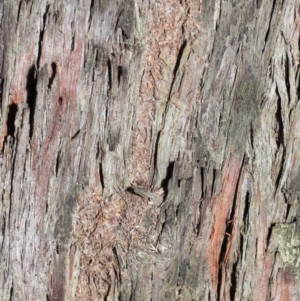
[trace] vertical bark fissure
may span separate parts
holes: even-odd
[[[265,50],[266,44],[267,44],[271,28],[272,21],[275,8],[277,0],[272,0],[272,6],[270,14],[268,19],[269,19],[268,27],[265,35],[264,41],[264,45],[262,50],[262,54]]]
[[[284,126],[282,118],[282,109],[281,104],[282,100],[278,91],[278,89],[276,86],[277,104],[277,110],[275,116],[277,123],[278,129],[276,135],[277,133],[276,141],[278,150],[281,145],[283,148],[282,155],[280,162],[280,166],[278,174],[276,178],[275,187],[275,194],[279,188],[280,181],[282,177],[284,169],[285,162],[286,156],[286,149],[284,141],[285,141],[284,132]]]
[[[34,117],[36,104],[37,92],[37,85],[38,77],[35,66],[31,66],[28,72],[27,77],[26,89],[27,91],[27,97],[26,101],[28,106],[30,110],[30,119],[29,121],[30,125],[30,129],[29,136],[31,140],[33,134],[34,128]]]
[[[46,26],[47,16],[49,12],[50,5],[47,5],[45,11],[43,15],[43,19],[42,28],[40,32],[38,46],[37,63],[37,68],[39,71],[40,65],[40,61],[42,53],[43,41],[45,30]]]

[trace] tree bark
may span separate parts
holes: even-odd
[[[299,94],[300,4],[298,0],[258,0],[254,1],[198,0],[76,0],[21,0],[0,2],[0,71],[0,151],[1,202],[0,207],[0,299],[5,301],[28,300],[154,300],[274,300],[279,301],[300,300],[300,188],[300,117]]]

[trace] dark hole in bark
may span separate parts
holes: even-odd
[[[123,77],[127,75],[127,70],[126,68],[122,66],[118,66],[118,85],[120,85],[121,79],[121,77]]]
[[[0,84],[0,106],[2,106],[3,98],[3,94],[4,84],[4,80],[2,77]]]
[[[91,24],[93,14],[94,8],[94,0],[92,0],[90,6],[90,13],[89,20],[89,24]]]
[[[277,148],[279,148],[280,144],[283,144],[284,142],[284,127],[282,118],[282,114],[281,99],[279,92],[277,87],[276,86],[277,104],[277,112],[276,110],[275,116],[277,123],[278,128],[277,131],[277,136],[276,140]]]
[[[36,89],[37,83],[36,70],[34,64],[29,70],[27,76],[26,90],[27,92],[27,101],[26,101],[30,110],[30,115],[29,119],[30,125],[30,135],[29,133],[30,138],[32,137],[34,124],[34,116],[36,101],[37,93]]]
[[[48,85],[48,89],[51,89],[51,87],[53,83],[54,79],[56,75],[57,70],[57,66],[55,62],[52,62],[51,66],[52,70],[52,73],[50,78],[49,79]]]
[[[289,59],[287,54],[286,53],[285,66],[285,81],[288,95],[288,99],[290,102],[291,98],[291,90],[289,78]]]
[[[105,188],[104,181],[103,169],[102,162],[100,162],[99,167],[100,181],[102,188],[103,189]]]
[[[62,97],[59,97],[58,102],[59,105],[62,105],[63,99]]]
[[[291,204],[287,203],[287,205],[285,219],[286,221],[288,218],[291,207]]]
[[[156,141],[155,144],[153,159],[153,164],[151,165],[156,166],[157,166],[157,161],[158,145],[160,137],[161,131],[159,131],[157,135]],[[152,185],[153,184],[155,173],[153,172],[151,180]]]
[[[249,221],[249,217],[250,201],[250,195],[249,191],[246,192],[245,201],[245,206],[244,210],[243,219],[244,225],[248,226]]]
[[[121,29],[122,33],[123,40],[127,40],[128,39],[128,35],[126,33],[123,28]]]
[[[235,296],[237,283],[236,278],[237,280],[237,268],[238,262],[235,262],[233,265],[232,269],[231,278],[230,296],[230,300],[234,301],[235,300]]]
[[[17,105],[13,103],[14,104],[9,105],[9,108],[7,120],[7,136],[15,137],[14,136],[15,130],[15,126],[14,121],[15,123],[16,114],[18,110],[18,109]]]
[[[300,100],[300,76],[298,76],[298,80],[296,81],[298,81],[297,88],[297,93],[298,103]],[[299,40],[299,45],[298,46],[300,50],[300,38]]]
[[[75,37],[73,34],[71,42],[71,52],[74,51],[75,45]]]
[[[275,228],[276,223],[272,223],[269,228],[268,230],[267,241],[267,248],[269,246],[270,240],[272,233],[274,226]]]
[[[18,10],[17,19],[17,24],[19,22],[20,14],[22,5],[22,1],[19,2]]]
[[[253,126],[251,122],[250,127],[250,143],[253,150],[254,148],[254,139]]]
[[[60,150],[57,155],[56,161],[55,172],[56,176],[57,176],[60,164]]]
[[[107,301],[108,300],[106,295],[104,298],[104,301]]]
[[[175,215],[177,217],[178,217],[180,206],[179,204],[176,208]]]
[[[168,186],[169,182],[173,175],[174,165],[175,162],[173,161],[171,162],[170,162],[168,166],[166,175],[165,179],[163,179],[161,183],[161,187],[164,189],[165,193],[165,197],[167,196],[168,192]]]
[[[108,91],[110,91],[112,86],[112,73],[111,60],[109,59],[107,60],[108,74]]]
[[[201,176],[201,185],[202,189],[201,194],[201,198],[205,198],[203,197],[206,195],[205,176],[205,168],[203,167],[200,168]]]
[[[180,65],[181,59],[183,55],[184,50],[186,46],[187,42],[186,43],[185,39],[180,47],[177,57],[176,63],[174,68],[173,71],[173,77],[169,94],[168,98],[170,99],[171,95],[171,91],[174,89],[172,89],[175,82],[176,77],[177,73],[178,70]]]
[[[2,219],[2,226],[1,233],[4,238],[5,232],[5,230],[6,220],[4,216]]]
[[[13,299],[13,284],[10,291],[10,297],[9,301],[13,301],[14,297]]]
[[[176,78],[176,75],[179,68],[181,59],[185,48],[187,43],[185,42],[187,41],[183,41],[182,45],[180,47],[178,54],[176,63],[173,71],[174,79]]]
[[[120,85],[121,78],[123,74],[122,73],[122,66],[118,66],[118,85]]]
[[[239,248],[241,256],[242,257],[243,256],[244,242],[244,238],[242,233],[240,233],[240,244]]]
[[[213,176],[211,190],[211,196],[215,195],[214,194],[216,181],[217,171],[214,167],[213,170]]]
[[[280,180],[283,173],[284,164],[285,160],[285,155],[286,151],[284,148],[283,152],[282,157],[280,164],[280,169],[278,175],[276,179],[275,186],[276,190],[276,192],[279,187]]]

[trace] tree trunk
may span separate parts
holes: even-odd
[[[1,72],[0,169],[1,182],[0,225],[0,300],[32,300],[36,301],[75,300],[154,300],[260,300],[284,301],[300,299],[300,158],[299,51],[300,13],[298,0],[258,0],[254,1],[198,0],[93,0],[87,1],[29,0],[0,2],[0,68]]]

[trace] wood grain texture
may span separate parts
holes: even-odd
[[[300,214],[299,200],[300,140],[299,79],[300,4],[298,0],[225,1],[167,0],[91,0],[87,1],[22,0],[0,2],[0,196],[0,299],[5,301],[28,300],[204,300],[281,300],[299,300]]]

